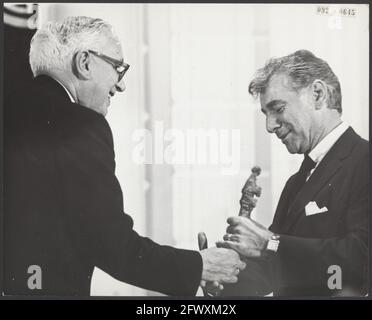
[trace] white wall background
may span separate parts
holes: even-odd
[[[280,141],[266,133],[264,119],[259,106],[247,93],[247,86],[255,71],[270,57],[285,55],[300,49],[308,49],[328,62],[340,80],[343,97],[344,120],[351,124],[365,139],[369,137],[369,39],[368,5],[346,5],[356,11],[355,17],[336,18],[317,14],[317,4],[270,5],[256,4],[41,4],[41,22],[52,19],[61,19],[69,15],[85,15],[103,18],[113,24],[123,44],[125,58],[131,65],[126,84],[127,90],[112,101],[108,118],[114,134],[117,168],[117,174],[125,196],[125,210],[134,218],[136,230],[162,243],[193,249],[197,248],[196,234],[200,231],[206,231],[211,245],[223,236],[226,225],[226,218],[239,212],[240,191],[253,165],[258,164],[264,169],[259,179],[263,192],[255,212],[256,219],[268,226],[271,221],[280,193],[287,178],[299,168],[300,156],[290,156]],[[240,170],[233,174],[222,174],[223,165],[170,164],[140,165],[133,162],[131,156],[135,144],[131,137],[135,129],[146,127],[153,130],[157,121],[163,121],[164,127],[178,129],[185,133],[187,129],[240,130]],[[136,295],[155,294],[120,283],[96,268],[92,283],[92,295]]]

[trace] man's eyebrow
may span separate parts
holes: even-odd
[[[287,103],[285,101],[280,99],[276,99],[271,101],[265,105],[265,108],[271,110],[269,109],[273,109],[277,104],[283,104]],[[265,111],[262,107],[261,111],[265,114],[266,114],[266,109]]]

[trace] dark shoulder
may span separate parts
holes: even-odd
[[[109,148],[113,149],[113,138],[111,129],[105,117],[94,111],[80,105],[71,103],[69,106],[65,105],[64,108],[56,108],[54,115],[54,124],[58,133],[63,135],[65,138],[77,140],[83,140],[89,143],[97,143],[105,145]]]
[[[354,137],[355,145],[352,152],[353,157],[356,157],[362,159],[368,159],[369,157],[369,141],[363,138],[358,134],[353,131],[354,135],[355,133]]]
[[[356,185],[364,185],[368,183],[369,179],[369,142],[361,137],[353,129],[352,134],[352,142],[353,146],[350,153],[348,153],[348,156],[342,160],[343,166],[345,170],[345,174],[352,176],[354,181]]]
[[[358,152],[359,152],[363,155],[369,155],[369,141],[360,137],[359,141],[356,147]]]
[[[20,90],[21,94],[7,96],[4,104],[5,110],[5,126],[9,134],[13,134],[17,135],[22,131],[24,139],[27,139],[27,134],[38,133],[38,138],[42,140],[44,135],[50,140],[56,137],[63,139],[82,141],[86,143],[97,143],[105,145],[109,148],[113,148],[113,142],[112,133],[108,123],[104,116],[90,109],[75,103],[71,102],[64,88],[58,82],[48,77],[44,76],[35,78]]]

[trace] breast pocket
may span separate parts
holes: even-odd
[[[304,237],[319,238],[327,238],[332,236],[336,233],[337,227],[337,223],[334,223],[334,214],[332,211],[331,201],[332,195],[332,186],[326,185],[306,204],[303,210],[303,213],[296,226],[296,233]]]

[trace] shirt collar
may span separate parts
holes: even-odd
[[[323,138],[309,154],[309,157],[318,164],[325,156],[332,147],[345,131],[348,129],[349,125],[344,122],[341,122],[338,126],[331,131],[327,136]]]
[[[59,80],[54,78],[54,80],[56,80],[64,89],[68,95],[70,100],[72,103],[76,103],[75,99],[73,97],[69,91]]]

